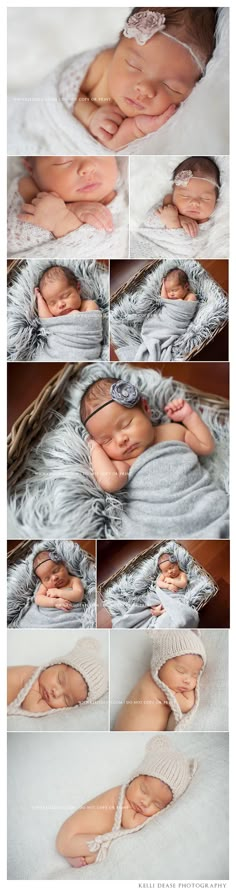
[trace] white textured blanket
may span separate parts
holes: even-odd
[[[183,155],[163,156],[157,159],[153,157],[148,160],[140,158],[131,158],[130,165],[130,255],[134,258],[140,257],[147,258],[224,258],[228,256],[229,248],[229,211],[228,180],[229,173],[228,156],[211,156],[219,167],[221,184],[218,198],[215,209],[208,222],[199,225],[199,230],[197,236],[193,238],[185,233],[183,229],[172,230],[165,227],[155,209],[163,203],[164,196],[172,191],[172,180],[173,172],[177,165],[187,157]],[[155,203],[152,201],[155,195]]]
[[[109,205],[113,220],[113,230],[110,234],[104,230],[98,230],[87,224],[84,224],[76,230],[64,236],[57,239],[47,230],[19,220],[18,215],[21,209],[23,201],[18,191],[19,175],[13,177],[10,181],[8,192],[8,256],[13,258],[36,257],[53,258],[72,257],[85,259],[105,257],[122,258],[128,254],[128,216],[127,179],[127,159],[120,159],[119,164],[122,164],[122,172],[120,176],[116,195]],[[13,168],[11,160],[9,169]],[[23,175],[23,167],[20,174]]]
[[[9,97],[8,104],[9,117],[8,130],[8,154],[26,155],[75,153],[84,154],[113,154],[90,135],[86,129],[73,117],[72,110],[80,85],[91,62],[104,47],[97,47],[90,51],[80,53],[62,63],[42,80],[37,87],[29,88],[28,84],[32,82],[28,70],[25,79],[26,87]],[[132,143],[117,154],[172,154],[176,151],[186,151],[190,154],[209,154],[213,151],[220,153],[229,152],[228,134],[228,9],[223,7],[219,11],[216,35],[216,47],[212,58],[207,66],[205,75],[196,85],[188,99],[183,103],[174,117],[156,133]],[[84,49],[78,32],[78,46]],[[105,21],[104,29],[107,36],[107,25]],[[120,26],[120,21],[117,25],[117,37]],[[65,31],[71,26],[69,21]],[[31,39],[35,42],[35,32]],[[112,14],[117,15],[117,9]],[[82,14],[86,16],[86,9]],[[26,50],[28,54],[28,41]]]

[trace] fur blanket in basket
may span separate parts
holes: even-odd
[[[76,543],[69,541],[55,541],[46,540],[36,543],[26,558],[18,560],[9,568],[8,577],[8,595],[7,618],[9,627],[46,627],[65,628],[78,627],[88,628],[96,625],[95,612],[95,571],[93,562],[85,551]],[[48,551],[53,560],[64,561],[70,574],[80,577],[84,587],[84,596],[82,602],[74,605],[68,615],[60,609],[52,608],[43,608],[36,605],[34,599],[35,594],[39,586],[39,580],[33,570],[33,560],[40,551]]]
[[[78,536],[78,530],[81,537],[103,538],[122,537],[123,523],[125,516],[126,490],[116,494],[106,494],[96,483],[90,465],[86,434],[79,417],[80,400],[89,384],[102,377],[113,377],[134,383],[149,402],[153,423],[166,419],[164,407],[168,401],[176,396],[186,396],[186,388],[169,378],[163,378],[160,373],[150,370],[129,367],[118,363],[94,363],[84,368],[68,386],[64,394],[64,415],[51,413],[49,404],[42,421],[42,435],[28,450],[22,465],[21,476],[17,484],[9,487],[9,498],[10,508],[20,532],[27,537],[58,536],[58,526],[62,537]],[[222,420],[213,405],[203,406],[198,394],[187,399],[197,409],[211,430],[216,442],[216,447],[213,455],[198,458],[201,467],[208,472],[212,482],[225,503],[228,469],[228,437],[227,412]],[[162,530],[160,536],[153,535],[155,539],[166,535]],[[179,531],[172,531],[171,535],[180,536]]]
[[[141,283],[133,286],[131,285],[121,297],[111,305],[110,317],[111,335],[119,360],[132,360],[141,343],[141,329],[148,316],[151,322],[153,313],[158,323],[157,311],[163,306],[163,301],[160,296],[162,281],[172,267],[174,262],[163,260],[145,275]],[[191,289],[197,296],[196,314],[184,334],[176,337],[171,347],[171,360],[187,359],[190,353],[199,351],[210,338],[217,333],[218,329],[228,317],[228,301],[223,290],[197,261],[175,260],[174,265],[184,270],[188,277]],[[155,329],[158,339],[158,325]]]
[[[197,236],[193,238],[185,233],[183,229],[170,230],[165,227],[154,210],[162,204],[165,195],[172,191],[172,180],[173,172],[177,165],[188,157],[186,153],[183,155],[163,156],[159,158],[144,159],[135,157],[130,160],[130,256],[134,258],[223,258],[228,257],[229,245],[229,164],[227,155],[210,155],[219,166],[221,184],[218,198],[214,212],[208,221],[200,225]]]
[[[174,556],[180,567],[187,574],[188,582],[185,590],[181,590],[173,597],[181,600],[181,604],[194,608],[198,614],[199,607],[204,605],[215,593],[215,585],[208,575],[198,564],[185,548],[174,540],[156,547],[155,555],[145,557],[135,566],[120,573],[118,577],[103,588],[103,603],[110,613],[115,627],[117,626],[116,620],[120,621],[118,626],[122,626],[122,618],[125,626],[125,617],[127,612],[134,604],[140,607],[140,611],[147,606],[147,600],[158,602],[156,587],[156,579],[159,573],[158,562],[161,554],[168,553]],[[147,626],[154,628],[160,627],[160,618],[152,616],[150,611],[150,621]]]
[[[8,128],[8,154],[28,155],[72,153],[109,155],[113,153],[98,142],[72,114],[72,109],[82,81],[93,59],[105,47],[97,47],[90,51],[82,52],[61,63],[36,86],[29,88],[30,78],[26,77],[26,86],[15,96],[10,96],[8,102],[9,121]],[[228,122],[228,60],[229,56],[228,37],[228,8],[219,9],[216,33],[216,47],[203,78],[197,83],[191,94],[178,110],[177,114],[161,129],[145,138],[133,142],[116,154],[174,154],[177,148],[179,152],[186,151],[190,154],[210,154],[213,146],[216,153],[229,152]],[[105,40],[108,35],[107,26],[105,22]],[[82,51],[80,35],[78,34],[79,47]],[[120,29],[120,22],[117,26],[117,37]]]
[[[43,320],[39,319],[35,304],[34,288],[38,286],[40,277],[48,266],[59,265],[58,261],[52,260],[49,264],[41,260],[28,260],[16,273],[8,291],[8,361],[37,361],[39,353],[47,347],[47,331]],[[108,359],[109,302],[108,293],[108,272],[93,260],[81,261],[62,259],[61,264],[71,269],[81,283],[81,295],[83,299],[94,299],[102,312],[103,328],[103,338],[101,350],[101,359]],[[62,357],[58,354],[57,359],[61,361]],[[81,314],[88,317],[91,313]],[[83,359],[87,359],[85,350]],[[71,361],[72,357],[68,355],[67,359]],[[55,351],[57,346],[55,342]]]

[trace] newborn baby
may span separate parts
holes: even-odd
[[[94,300],[83,300],[80,291],[80,284],[72,270],[66,267],[59,265],[50,267],[40,276],[39,285],[35,290],[35,295],[37,304],[38,314],[41,319],[49,318],[68,315],[73,312],[87,312],[100,309]]]
[[[182,589],[186,588],[188,581],[186,573],[180,570],[179,566],[175,558],[168,553],[163,553],[158,561],[158,567],[162,570],[156,581],[156,587],[164,589],[175,593]],[[158,605],[150,608],[151,614],[154,616],[158,616],[165,611],[162,605]]]
[[[22,199],[23,205],[17,218],[25,223],[29,223],[47,230],[53,234],[55,238],[60,238],[79,228],[84,224],[89,224],[96,229],[112,232],[113,228],[112,214],[107,206],[116,195],[115,188],[118,172],[116,159],[112,157],[54,156],[32,156],[24,159],[24,164],[28,172],[28,176],[20,177],[18,185],[18,192]]]
[[[189,283],[188,278],[185,272],[178,268],[174,268],[170,270],[163,280],[161,290],[161,297],[166,300],[182,300],[188,302],[197,300],[196,293],[191,292]]]
[[[190,94],[196,83],[202,76],[214,49],[215,8],[138,8],[133,9],[127,20],[117,45],[99,53],[88,68],[73,108],[73,114],[101,144],[112,150],[118,150],[129,143],[159,129],[174,113],[178,107]]]
[[[69,708],[85,702],[92,703],[101,697],[107,689],[107,675],[105,666],[99,654],[99,643],[93,638],[83,638],[78,640],[73,649],[59,660],[51,661],[45,666],[14,666],[8,668],[8,685],[7,694],[8,714],[19,714],[23,711],[34,714],[42,714],[53,710]]]
[[[182,229],[192,237],[198,236],[199,225],[208,221],[214,211],[219,194],[220,186],[220,174],[219,169],[215,161],[208,157],[193,156],[186,159],[176,167],[173,173],[173,192],[165,196],[162,206],[155,211],[167,229]]]
[[[147,400],[140,396],[136,388],[129,383],[112,379],[101,379],[89,386],[82,398],[80,409],[81,419],[89,435],[92,467],[95,478],[103,490],[110,493],[120,491],[128,482],[129,470],[139,456],[154,445],[164,441],[181,441],[188,445],[197,455],[208,455],[214,451],[214,441],[209,429],[194,409],[184,399],[174,399],[165,406],[165,411],[172,424],[161,424],[154,426],[151,420],[151,413]]]
[[[96,861],[104,861],[111,841],[138,830],[180,796],[184,792],[197,768],[196,761],[186,759],[181,753],[172,749],[166,740],[158,735],[147,742],[145,755],[141,763],[128,779],[128,783],[111,788],[86,803],[64,822],[57,835],[56,844],[57,850],[73,867],[78,868]]]
[[[191,630],[164,630],[157,632],[152,632],[151,637],[153,641],[153,651],[150,668],[136,683],[118,714],[113,731],[138,731],[151,730],[162,731],[166,730],[171,713],[173,712],[175,719],[179,721],[184,715],[190,712],[199,701],[199,681],[205,666],[206,660],[205,650],[199,634]]]
[[[33,566],[36,576],[41,582],[35,596],[35,603],[40,607],[47,607],[60,609],[66,612],[70,611],[73,603],[77,603],[82,601],[84,593],[84,588],[80,579],[70,575],[65,565],[62,561],[55,561],[50,558],[49,552],[45,551],[38,553],[33,562]]]

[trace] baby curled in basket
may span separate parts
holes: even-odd
[[[165,731],[172,712],[178,729],[185,726],[197,709],[199,702],[199,691],[200,679],[206,664],[206,655],[204,646],[198,630],[165,630],[148,633],[152,640],[152,652],[150,667],[137,682],[129,694],[118,715],[114,727],[114,731],[134,731],[147,730]]]
[[[161,535],[165,537],[177,532],[178,536],[189,535],[227,536],[228,524],[228,502],[226,494],[210,477],[208,471],[196,458],[210,455],[214,450],[214,440],[208,427],[187,401],[181,398],[175,398],[165,406],[165,412],[170,424],[153,424],[148,402],[131,383],[107,378],[103,378],[89,386],[82,398],[80,408],[81,419],[89,435],[92,468],[96,481],[105,492],[112,493],[125,490],[127,497],[124,501],[122,517],[122,534],[128,537]]]

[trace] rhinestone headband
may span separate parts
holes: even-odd
[[[213,178],[207,177],[203,177],[195,175],[191,170],[184,170],[177,174],[176,175],[173,181],[173,183],[177,186],[184,186],[182,187],[188,186],[189,182],[192,178],[197,179],[199,179],[208,182],[212,184],[217,188],[219,189],[219,185],[217,183]]]
[[[125,382],[120,379],[112,384],[110,390],[111,398],[103,404],[98,407],[89,414],[84,421],[84,425],[86,425],[88,420],[103,408],[108,405],[114,402],[123,406],[127,408],[131,408],[139,402],[140,398],[140,394],[137,388],[129,382]]]
[[[205,67],[189,45],[170,34],[166,30],[166,19],[165,15],[158,12],[148,10],[144,10],[130,16],[125,24],[123,35],[127,38],[131,39],[134,38],[137,44],[141,46],[145,44],[149,40],[157,33],[161,33],[178,44],[184,47],[190,54],[199,68],[202,74],[205,70]]]

